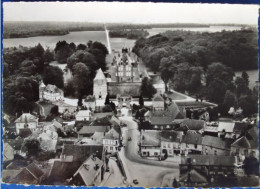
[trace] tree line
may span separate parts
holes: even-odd
[[[248,74],[245,72],[234,80],[234,70],[238,70],[257,69],[258,56],[257,37],[257,33],[252,30],[243,30],[239,31],[225,31],[213,33],[204,33],[185,31],[170,31],[147,38],[142,38],[136,41],[133,51],[141,57],[147,67],[152,71],[161,73],[161,77],[165,84],[166,91],[168,90],[168,86],[173,89],[193,96],[198,99],[203,98],[219,104],[219,108],[222,114],[227,114],[228,110],[231,106],[236,108],[241,107],[246,115],[257,113],[257,89],[250,90],[248,86]]]
[[[58,41],[54,50],[48,48],[45,50],[39,43],[37,46],[29,48],[27,47],[15,47],[3,49],[3,111],[10,115],[15,115],[19,116],[23,112],[31,112],[37,109],[35,102],[39,100],[39,84],[42,79],[45,85],[50,84],[56,85],[58,88],[63,89],[67,96],[76,96],[82,99],[83,95],[92,94],[93,80],[96,70],[100,68],[104,70],[106,69],[105,57],[108,52],[105,46],[98,42],[89,41],[86,45],[84,44],[75,45],[73,42],[69,44],[65,41]],[[59,67],[50,65],[49,63],[55,60],[59,63],[67,63],[67,69],[71,69],[74,78],[64,87],[63,71]]]

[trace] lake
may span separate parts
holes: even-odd
[[[44,48],[48,47],[54,49],[57,42],[63,40],[64,40],[70,43],[70,42],[74,42],[76,45],[80,43],[86,44],[89,40],[96,41],[98,41],[104,44],[106,44],[106,36],[105,31],[80,31],[78,32],[70,32],[69,34],[62,36],[41,36],[25,38],[19,38],[3,39],[3,46],[4,48],[11,47],[17,47],[20,45],[28,47],[36,46],[39,42]],[[211,27],[203,28],[157,28],[147,29],[148,33],[149,31],[150,36],[158,34],[164,32],[168,30],[183,30],[187,31],[210,32],[216,32],[224,30],[238,30],[242,27],[218,26],[209,26]],[[130,48],[134,46],[135,40],[131,40],[123,38],[110,38],[111,48],[115,50],[119,50],[123,48],[123,47],[127,47]]]

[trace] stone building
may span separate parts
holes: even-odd
[[[64,99],[64,95],[63,90],[59,89],[57,86],[49,84],[46,86],[43,82],[42,80],[39,86],[39,100],[41,101],[45,100],[53,102],[60,101]]]

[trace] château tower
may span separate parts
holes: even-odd
[[[105,76],[103,72],[100,67],[100,69],[97,72],[96,77],[94,78],[93,95],[94,95],[96,99],[105,99],[107,95],[107,81]]]

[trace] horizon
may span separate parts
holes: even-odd
[[[258,25],[258,5],[219,4],[191,3],[164,3],[142,2],[3,2],[3,17],[4,22],[13,21],[22,22],[20,21],[37,22],[73,22],[108,23],[154,24],[157,23],[161,24],[178,23],[211,24],[235,24]]]

